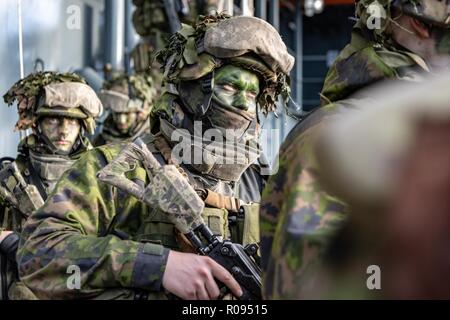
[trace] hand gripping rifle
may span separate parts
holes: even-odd
[[[174,165],[161,165],[153,155],[142,140],[139,138],[128,144],[114,160],[100,171],[97,176],[99,180],[131,194],[151,207],[159,209],[167,214],[170,220],[181,233],[185,235],[198,254],[208,256],[229,271],[240,285],[243,293],[239,300],[261,300],[261,271],[255,259],[259,247],[255,244],[244,246],[227,240],[223,240],[214,234],[205,223],[201,215],[205,205],[195,190]],[[132,170],[141,162],[144,167],[151,181],[147,187],[142,187],[125,177],[126,172]]]

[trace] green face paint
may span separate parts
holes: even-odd
[[[79,120],[74,118],[62,117],[54,116],[56,117],[46,117],[39,121],[39,126],[43,135],[47,137],[58,150],[59,151],[67,153],[71,151],[79,135],[81,127]]]
[[[260,84],[258,76],[254,73],[246,69],[232,65],[226,65],[216,71],[214,79],[214,86],[211,106],[208,111],[207,116],[212,127],[221,130],[224,135],[231,135],[236,139],[241,139],[256,119],[257,113],[257,99],[260,92]]]
[[[117,129],[118,129],[120,133],[125,134],[127,134],[132,128],[135,124],[137,120],[137,116],[138,117],[136,112],[132,112],[128,113],[113,113],[113,120]]]
[[[257,98],[260,92],[260,85],[258,76],[250,71],[233,65],[226,65],[216,72],[214,80],[215,82],[213,94],[213,99],[221,105],[231,109],[235,108],[239,111],[244,111],[256,115]]]

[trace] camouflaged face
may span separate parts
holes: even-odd
[[[177,85],[181,82],[197,80],[200,84],[204,77],[225,64],[234,64],[247,69],[257,74],[264,80],[261,86],[261,93],[258,100],[261,110],[266,113],[274,110],[279,94],[287,99],[290,91],[288,74],[293,66],[295,60],[287,51],[286,47],[277,31],[266,22],[258,18],[240,17],[230,17],[224,14],[220,14],[212,16],[200,17],[196,25],[192,27],[185,25],[180,31],[172,36],[166,49],[159,52],[157,57],[164,69],[165,81],[171,84]],[[178,94],[173,89],[171,93]]]

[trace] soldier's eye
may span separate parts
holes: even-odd
[[[59,123],[59,119],[57,118],[46,118],[46,122],[49,124],[57,124]]]
[[[227,92],[232,94],[236,93],[237,89],[232,85],[226,84],[221,87]]]
[[[246,94],[248,99],[250,99],[255,100],[258,94],[255,92],[247,92],[247,94]]]

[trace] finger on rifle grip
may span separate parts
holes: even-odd
[[[233,295],[239,298],[243,295],[243,292],[239,284],[235,279],[225,268],[214,261],[213,260],[212,272],[214,277],[228,287]]]

